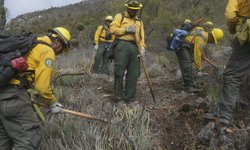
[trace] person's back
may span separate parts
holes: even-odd
[[[193,50],[194,58],[195,69],[197,70],[201,70],[202,66],[201,63],[202,65],[201,59],[204,47],[205,47],[208,41],[208,33],[201,27],[197,27],[193,28],[189,35],[185,38],[186,42],[190,44]]]
[[[52,92],[52,89],[50,85],[51,76],[54,62],[55,56],[61,53],[70,46],[70,42],[71,36],[68,30],[59,26],[58,28],[50,29],[47,36],[37,38],[46,43],[42,44],[38,44],[31,50],[29,52],[26,57],[28,69],[21,73],[19,73],[11,80],[7,86],[0,89],[0,149],[39,149],[39,146],[41,138],[40,128],[37,116],[34,111],[32,107],[32,103],[27,89],[32,88],[38,91],[39,95],[44,99],[44,101],[51,110],[52,113],[57,113],[62,112],[62,105],[58,103],[55,97]]]
[[[55,54],[53,50],[49,45],[51,44],[51,40],[46,36],[42,37],[38,37],[38,41],[39,40],[46,42],[48,45],[43,44],[39,44],[34,47],[29,53],[26,57],[27,62],[28,66],[27,72],[21,73],[18,74],[19,79],[14,79],[10,80],[10,84],[18,85],[21,84],[27,84],[27,83],[19,83],[27,79],[29,83],[28,83],[30,85],[22,85],[25,86],[34,85],[35,87],[34,88],[39,92],[46,102],[48,104],[50,104],[55,102],[55,98],[53,94],[52,95],[52,90],[50,86],[51,77],[52,73],[53,65],[55,58]],[[25,76],[25,79],[20,80],[20,76]]]

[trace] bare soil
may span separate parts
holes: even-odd
[[[150,113],[152,132],[156,137],[153,143],[152,148],[158,150],[182,150],[196,145],[196,135],[204,124],[203,121],[203,113],[209,109],[205,101],[205,95],[201,93],[196,94],[192,93],[190,94],[185,92],[182,87],[182,78],[177,78],[175,74],[177,68],[173,67],[173,69],[166,69],[165,76],[159,75],[152,78],[152,85],[153,89],[156,99],[156,104],[154,105],[153,99],[146,81],[143,71],[139,79],[137,87],[137,93],[135,101],[138,101],[141,106],[143,106],[146,100],[146,110]],[[102,90],[103,94],[113,94],[113,83],[108,83]]]

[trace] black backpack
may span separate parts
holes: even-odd
[[[22,35],[11,35],[11,34],[0,31],[0,88],[2,88],[8,85],[8,81],[19,72],[25,72],[28,67],[28,66],[24,57],[24,56],[28,54],[28,52],[38,44],[41,43],[41,44],[50,45],[45,42],[37,40],[37,36],[35,34],[29,33]]]

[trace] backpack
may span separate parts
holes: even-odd
[[[167,38],[167,42],[166,49],[172,51],[177,51],[181,49],[184,42],[185,38],[189,33],[187,31],[179,29],[175,29],[175,31]]]
[[[26,70],[28,67],[26,60],[24,56],[28,54],[29,51],[35,47],[38,43],[44,44],[50,46],[46,42],[40,41],[37,40],[37,36],[31,33],[29,33],[22,35],[11,35],[11,34],[0,31],[0,88],[2,88],[8,85],[8,81],[18,73],[23,72],[27,72]]]
[[[198,19],[191,23],[183,24],[181,25],[180,29],[176,29],[167,37],[166,48],[166,49],[170,51],[174,51],[176,52],[180,50],[185,42],[185,37],[189,35],[189,34],[192,30],[194,28],[198,26],[199,26],[199,25],[202,20],[202,18],[198,18]]]

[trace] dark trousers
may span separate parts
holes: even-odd
[[[180,69],[181,71],[184,84],[184,87],[193,87],[194,85],[192,73],[192,64],[194,57],[193,59],[193,54],[192,50],[194,49],[190,48],[183,47],[182,49],[176,52],[176,53],[180,67]]]
[[[237,39],[234,42],[233,47],[233,51],[230,58],[226,68],[224,72],[224,82],[220,97],[218,103],[219,101],[219,110],[221,115],[226,117],[231,118],[234,107],[235,108],[237,97],[238,99],[240,86],[241,85],[243,76],[246,72],[250,70],[250,44],[249,42],[242,46],[239,43]]]
[[[127,102],[134,98],[136,93],[136,86],[137,82],[140,72],[140,62],[138,57],[137,56],[137,48],[135,44],[130,42],[122,41],[120,41],[117,45],[114,50],[114,65],[115,63],[114,70],[114,78],[115,76],[114,84],[115,94],[118,99],[127,101]],[[123,80],[125,73],[126,69],[127,71],[125,78],[125,88],[124,85]]]
[[[41,136],[40,127],[38,123],[38,118],[31,105],[27,91],[18,88],[13,86],[9,86],[3,89],[0,89],[0,150],[12,150],[12,148],[19,150],[37,150],[39,147]]]
[[[108,54],[106,50],[107,50],[107,47],[105,43],[101,43],[100,42],[99,47],[97,50],[95,58],[95,61],[93,65],[93,72],[99,74],[105,74],[109,75],[109,68],[108,70],[109,61]]]

